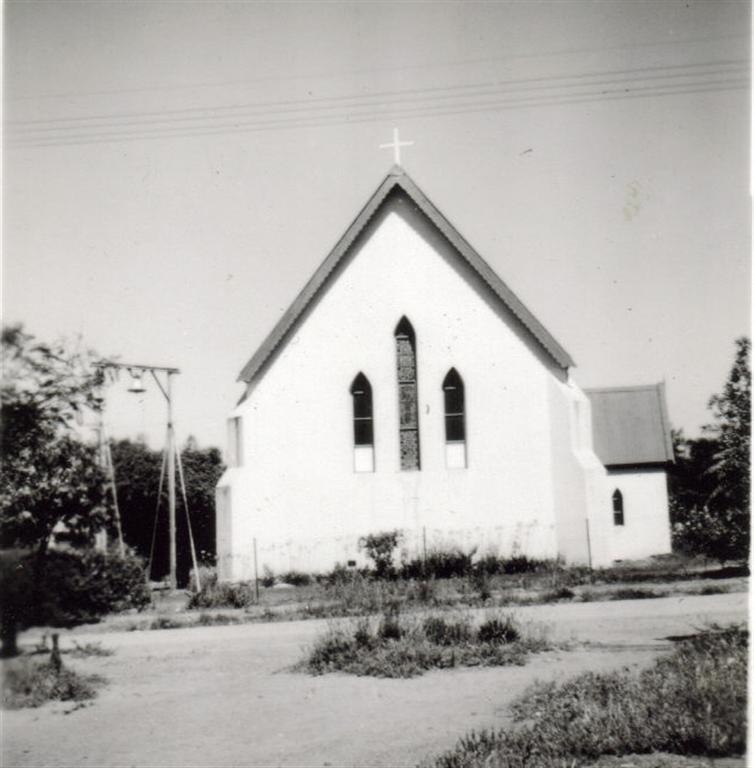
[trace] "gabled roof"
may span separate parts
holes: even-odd
[[[673,451],[665,400],[664,384],[656,385],[591,389],[585,391],[591,402],[594,451],[605,466],[626,466],[648,464],[664,464],[673,461]]]
[[[242,370],[238,379],[249,383],[256,377],[272,354],[279,348],[311,302],[325,286],[336,268],[364,229],[391,193],[400,189],[437,228],[458,253],[487,284],[507,310],[513,313],[527,330],[561,368],[566,369],[574,364],[572,359],[543,326],[526,308],[513,292],[439,211],[400,166],[395,165],[346,231]]]

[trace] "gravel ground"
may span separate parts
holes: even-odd
[[[413,766],[426,755],[449,749],[466,730],[505,725],[510,701],[535,680],[561,679],[586,671],[645,664],[672,644],[666,638],[690,633],[705,623],[746,620],[748,596],[744,593],[614,602],[533,606],[515,610],[520,619],[551,624],[555,637],[589,644],[533,657],[526,667],[443,670],[408,680],[379,680],[338,675],[315,677],[286,671],[326,624],[320,621],[258,624],[152,631],[62,635],[61,644],[96,642],[116,652],[111,656],[65,661],[80,670],[105,675],[110,684],[87,706],[56,703],[38,709],[3,712],[2,765],[8,768],[34,767],[135,766]],[[605,763],[605,768],[709,765],[703,762],[651,762],[621,758],[621,762]],[[35,642],[39,632],[26,634],[21,642]]]

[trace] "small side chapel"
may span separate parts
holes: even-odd
[[[369,533],[400,529],[405,556],[420,557],[423,547],[553,558],[596,567],[670,551],[666,467],[673,459],[663,385],[582,391],[571,376],[572,358],[421,191],[401,166],[395,165],[239,375],[247,389],[229,420],[228,467],[217,485],[217,553],[221,580],[247,580],[263,570],[321,572],[340,564],[366,563],[358,541]]]

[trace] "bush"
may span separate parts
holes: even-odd
[[[245,582],[240,583],[218,582],[216,573],[210,573],[202,582],[202,588],[200,592],[193,593],[189,601],[188,608],[218,608],[222,607],[237,608],[243,608],[255,602],[255,591],[253,585]]]
[[[429,551],[424,559],[418,558],[409,561],[402,566],[400,576],[404,579],[430,578],[439,579],[468,576],[472,571],[472,560],[475,550],[467,554],[457,548],[445,550],[434,549]]]
[[[365,550],[368,557],[374,564],[376,578],[389,578],[395,576],[395,570],[393,564],[393,555],[403,535],[397,530],[366,535],[359,541],[359,546]]]
[[[465,618],[453,621],[441,616],[430,616],[425,619],[423,623],[423,632],[429,642],[437,645],[446,646],[457,645],[471,641],[473,635],[469,620]]]
[[[479,642],[496,644],[511,643],[518,641],[520,638],[520,631],[511,616],[507,616],[501,619],[496,617],[486,620],[479,628],[477,634]]]
[[[312,582],[312,578],[309,574],[296,571],[290,571],[280,575],[279,580],[282,583],[294,586],[309,586]]]
[[[29,707],[38,707],[50,700],[69,701],[80,701],[95,698],[98,687],[105,683],[102,677],[94,675],[83,675],[65,666],[58,671],[49,661],[41,662],[27,658],[21,658],[9,664],[5,671],[3,679],[2,704],[4,709],[15,709]]]
[[[83,623],[98,621],[103,615],[132,608],[141,609],[150,604],[151,599],[141,561],[133,555],[119,556],[91,550],[49,551],[35,577],[36,558],[28,552],[14,550],[3,552],[0,558],[0,585],[4,654],[15,655],[15,634],[18,629],[33,626],[71,627]]]
[[[152,603],[141,559],[129,554],[124,557],[92,550],[79,551],[50,551],[47,555],[41,585],[41,600],[33,619],[35,624],[68,627],[82,623],[97,622],[103,615],[132,608],[140,610]]]
[[[308,656],[296,666],[313,674],[341,671],[353,674],[383,677],[412,677],[427,670],[463,666],[495,666],[525,663],[528,653],[548,650],[551,646],[545,637],[524,633],[515,623],[512,617],[490,617],[480,640],[479,632],[475,632],[470,617],[463,615],[452,619],[442,616],[431,616],[421,620],[400,618],[393,613],[383,617],[375,629],[369,620],[363,618],[350,626],[330,627],[324,635],[316,641]]]

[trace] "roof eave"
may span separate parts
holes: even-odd
[[[393,188],[400,187],[438,229],[455,249],[475,271],[559,367],[566,371],[575,364],[573,359],[524,305],[487,263],[459,233],[399,165],[394,165],[380,185],[360,211],[347,229],[239,374],[238,381],[251,383],[325,283],[342,258],[374,216]]]

